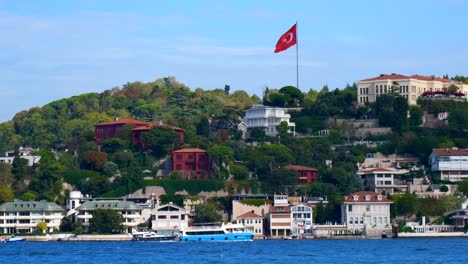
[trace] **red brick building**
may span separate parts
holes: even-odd
[[[286,165],[288,166],[284,166],[284,168],[297,171],[299,175],[298,178],[298,183],[301,184],[306,184],[311,183],[317,180],[318,178],[318,170],[314,168],[310,167],[307,167],[299,165]]]
[[[172,158],[173,162],[173,171],[177,171],[181,172],[184,179],[209,179],[210,175],[211,163],[209,155],[206,151],[198,148],[189,148],[178,150],[173,152]]]
[[[184,129],[176,127],[171,125],[163,124],[161,120],[155,123],[151,123],[128,118],[125,119],[118,119],[114,121],[110,122],[106,122],[100,123],[95,125],[95,131],[96,143],[99,147],[103,144],[104,140],[120,136],[121,128],[126,125],[130,125],[132,127],[132,143],[140,145],[143,150],[146,146],[142,140],[142,135],[154,127],[160,126],[169,128],[173,130],[178,133],[179,137],[179,141],[181,144],[184,140]]]
[[[103,144],[104,140],[120,136],[120,131],[123,126],[128,125],[132,127],[144,126],[150,124],[147,122],[141,121],[129,118],[123,119],[117,119],[111,122],[106,122],[100,123],[95,125],[95,131],[96,143],[99,147]]]

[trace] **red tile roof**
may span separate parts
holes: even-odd
[[[108,122],[104,122],[94,125],[97,126],[113,125],[120,124],[124,125],[127,124],[131,124],[141,126],[150,124],[147,122],[141,121],[129,118],[125,118],[123,119],[119,119],[114,121]]]
[[[310,167],[303,166],[299,165],[288,165],[284,166],[284,168],[292,170],[301,171],[318,171],[317,169]]]
[[[151,129],[155,127],[165,127],[173,130],[180,131],[185,131],[184,129],[174,126],[166,124],[161,123],[163,122],[158,122],[156,123],[149,123],[145,125],[136,127],[137,128],[133,128],[132,131],[146,131]]]
[[[413,79],[427,81],[436,81],[444,83],[453,83],[459,85],[463,84],[462,82],[454,81],[454,80],[437,77],[419,75],[415,75],[407,76],[399,74],[391,73],[393,74],[382,74],[376,77],[371,78],[362,80],[360,81],[368,81],[389,80],[394,80],[409,79]]]
[[[185,148],[187,149],[182,149],[172,152],[175,153],[206,153],[206,151],[198,148]]]
[[[450,149],[433,149],[433,152],[437,154],[439,156],[468,156],[468,149],[463,149],[454,148]]]
[[[241,218],[263,218],[263,217],[252,212],[247,212],[237,217],[238,219]]]
[[[382,195],[378,193],[362,191],[361,192],[357,192],[353,193],[346,197],[345,198],[345,202],[352,202],[363,203],[367,202],[371,203],[380,202],[387,203],[392,202],[384,195]],[[367,201],[366,196],[370,197]],[[379,195],[381,198],[381,200],[378,199]],[[353,198],[357,195],[357,199]]]
[[[376,77],[362,80],[360,81],[368,81],[385,80],[391,80],[404,79],[408,79],[409,77],[404,75],[398,74],[392,74],[388,75],[386,74],[382,74]]]

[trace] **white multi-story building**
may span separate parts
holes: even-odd
[[[365,235],[375,233],[379,234],[384,231],[387,232],[391,232],[390,215],[390,206],[393,202],[391,201],[385,196],[378,193],[370,192],[355,192],[346,197],[342,205],[342,223],[347,225],[349,229],[358,230],[362,230]]]
[[[252,212],[247,212],[243,214],[237,217],[238,218],[234,221],[237,223],[243,224],[245,227],[247,232],[251,232],[253,233],[255,238],[260,238],[264,236],[263,227],[263,217]]]
[[[313,222],[313,211],[312,207],[303,204],[299,204],[291,207],[291,235],[298,236],[311,235]]]
[[[468,98],[468,84],[466,84],[448,79],[429,76],[414,75],[410,76],[392,73],[393,74],[382,74],[373,78],[361,80],[357,82],[358,88],[358,96],[357,100],[360,105],[364,104],[367,102],[375,102],[378,96],[392,92],[392,90],[395,86],[400,95],[408,99],[408,105],[415,105],[419,96],[426,92],[431,92],[442,91],[454,84],[459,88],[458,92],[464,93],[462,98]]]
[[[295,134],[295,123],[290,122],[290,114],[287,113],[287,109],[279,107],[266,106],[262,105],[251,105],[249,109],[245,110],[245,116],[242,120],[242,124],[243,122],[247,128],[247,132],[254,128],[260,128],[264,130],[267,135],[276,135],[278,132],[276,128],[278,126],[284,121],[288,123],[288,127],[293,134]]]
[[[33,233],[37,231],[37,223],[43,222],[47,224],[47,231],[51,233],[55,229],[59,229],[62,220],[64,216],[64,210],[55,203],[43,201],[15,201],[13,202],[8,202],[0,205],[0,233],[7,234],[13,234],[18,233],[22,234],[27,233]]]
[[[433,172],[437,172],[442,180],[455,181],[468,180],[468,149],[448,148],[446,149],[433,149],[433,150],[429,157],[429,164]]]
[[[151,226],[152,230],[156,230],[160,233],[165,232],[177,232],[184,228],[188,228],[189,216],[189,211],[170,202],[169,204],[165,204],[163,205],[157,204],[155,208],[151,211]]]
[[[137,225],[141,224],[143,219],[141,214],[142,208],[134,203],[129,201],[113,200],[98,200],[96,201],[88,201],[83,203],[76,208],[77,213],[75,217],[75,222],[80,220],[83,222],[83,226],[86,232],[90,232],[90,221],[93,216],[93,212],[98,209],[108,209],[116,211],[121,214],[124,220],[122,224],[124,227],[126,232],[131,233],[137,226]]]

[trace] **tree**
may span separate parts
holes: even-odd
[[[411,127],[416,127],[422,124],[422,122],[423,112],[421,108],[417,106],[410,106],[409,109],[410,113],[409,124]]]
[[[152,151],[153,155],[158,158],[161,158],[167,155],[169,148],[173,147],[176,145],[178,138],[178,134],[171,129],[164,127],[154,127],[143,135],[143,142],[147,145],[148,149]]]
[[[123,230],[123,225],[124,219],[122,215],[116,211],[109,209],[97,209],[93,211],[93,216],[90,221],[90,227],[92,232],[96,232],[100,234],[104,234],[121,233]]]
[[[206,137],[210,136],[209,135],[210,129],[209,125],[209,121],[207,117],[206,116],[202,116],[199,121],[196,128],[197,134],[198,135]]]
[[[110,161],[106,161],[103,166],[102,169],[103,173],[109,176],[113,176],[117,173],[118,169],[118,165],[115,163]]]
[[[278,92],[283,95],[286,106],[293,107],[299,107],[301,104],[304,97],[304,95],[301,90],[293,86],[286,86],[282,88],[278,91]]]
[[[449,189],[448,188],[446,185],[442,185],[440,188],[440,191],[446,193],[444,192],[448,192]]]
[[[37,222],[36,228],[39,232],[40,230],[40,233],[45,233],[47,231],[48,227],[47,223],[45,222],[39,222],[38,224]]]
[[[11,168],[8,164],[0,162],[0,204],[5,202],[9,202],[13,200],[14,198],[14,193],[12,187],[13,177],[11,173]]]
[[[218,213],[218,209],[215,204],[211,203],[204,203],[206,204],[201,204],[197,206],[196,205],[195,212],[194,223],[206,223],[219,222],[222,220],[222,216]]]
[[[81,161],[82,168],[86,169],[97,170],[101,170],[102,167],[107,160],[107,153],[98,151],[87,151],[82,154]]]

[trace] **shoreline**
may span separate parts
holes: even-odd
[[[23,236],[29,242],[93,242],[132,241],[132,236],[128,234],[102,235],[82,235],[62,234],[57,235],[35,236]],[[352,236],[321,237],[309,237],[302,239],[294,239],[272,238],[267,237],[264,239],[255,239],[252,241],[277,240],[338,240],[361,239],[373,240],[378,239],[421,238],[455,238],[464,237],[468,238],[468,233],[460,232],[446,232],[444,233],[400,233],[396,236],[390,236],[387,238],[374,237]]]

